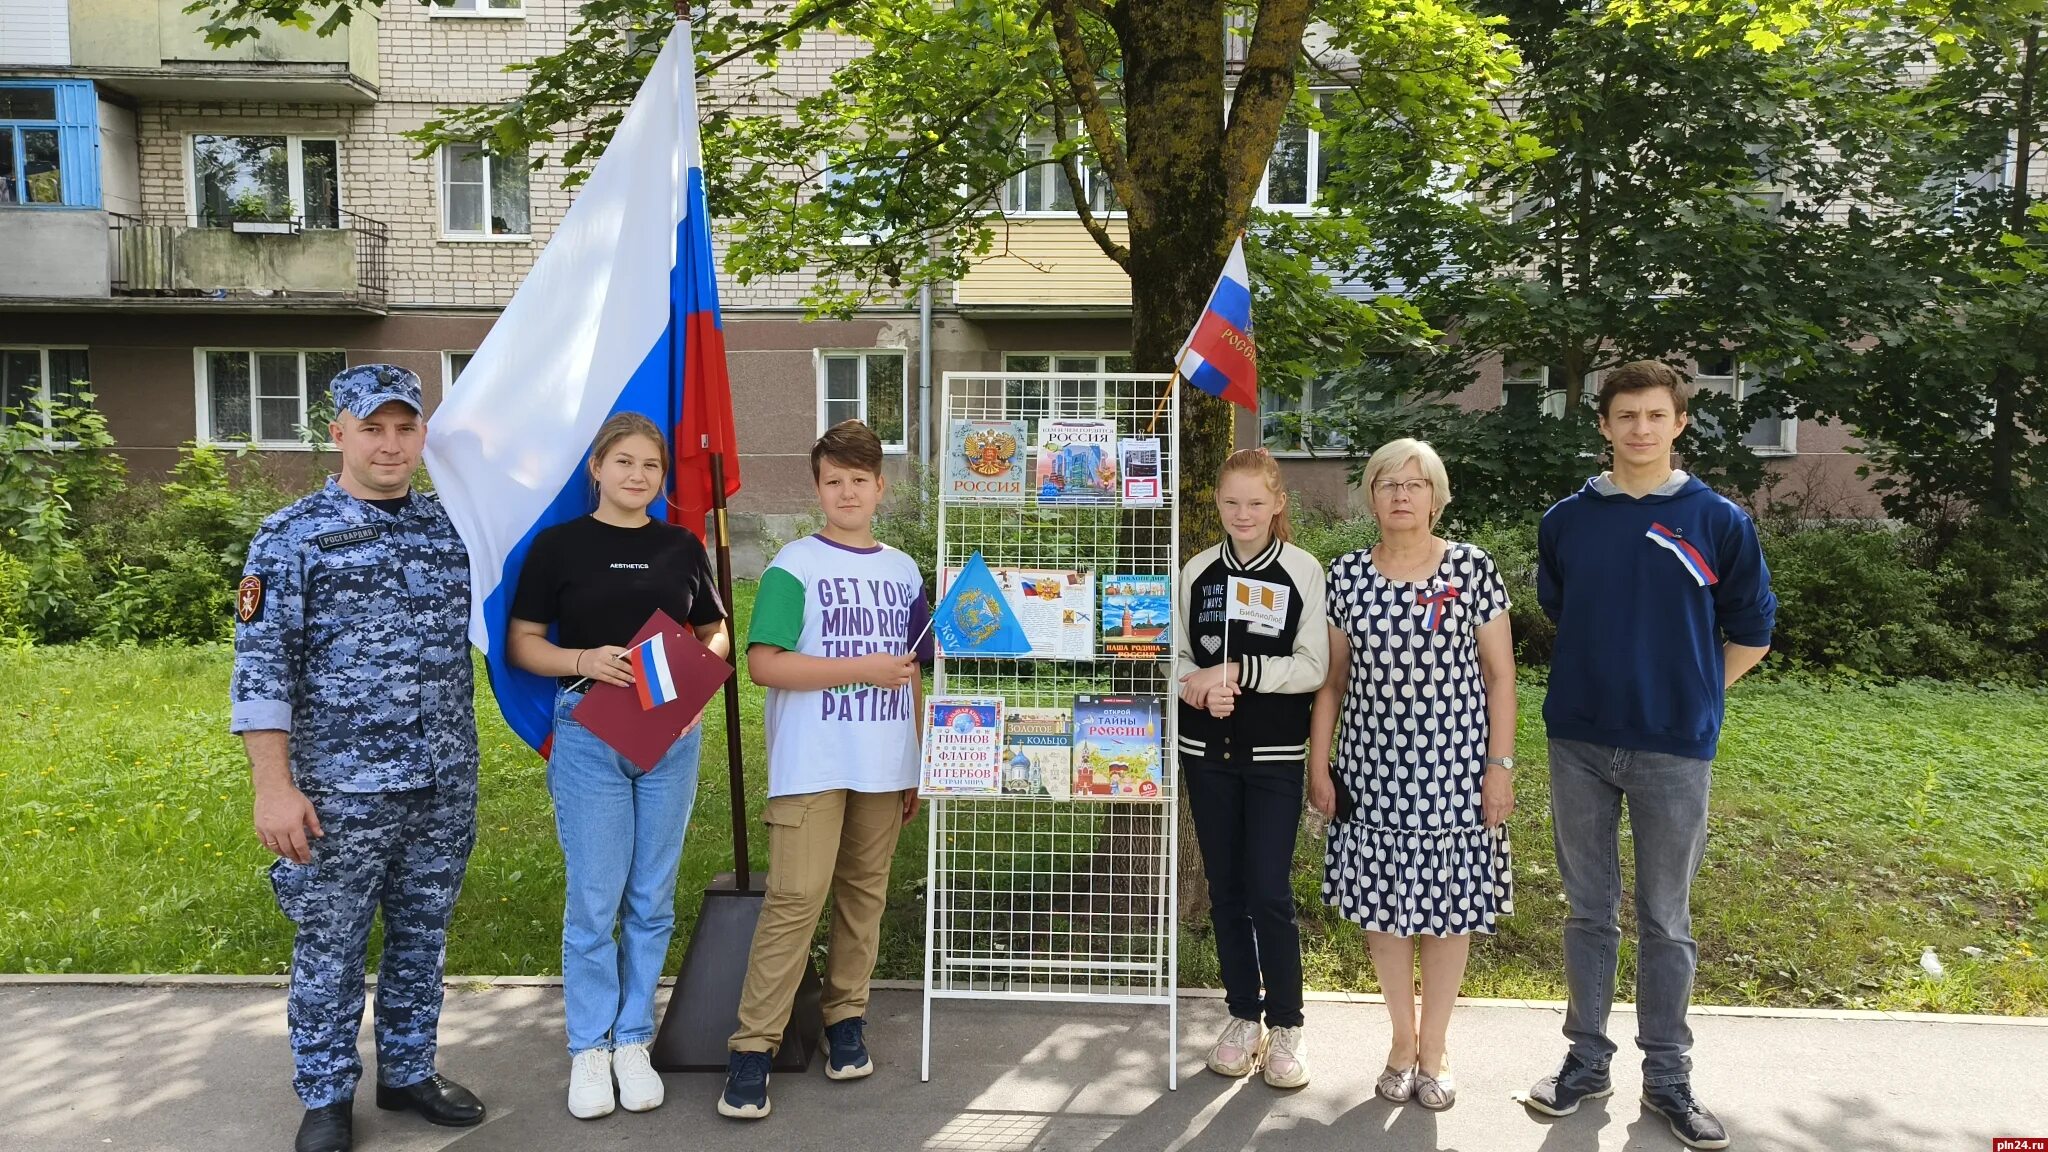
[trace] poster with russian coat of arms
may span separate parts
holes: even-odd
[[[953,420],[942,475],[942,495],[949,500],[962,502],[1023,503],[1025,495],[1025,424],[1020,420]]]

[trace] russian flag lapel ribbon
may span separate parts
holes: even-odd
[[[1459,596],[1459,588],[1455,585],[1439,580],[1436,586],[1428,592],[1417,594],[1417,603],[1425,608],[1424,627],[1431,632],[1439,630],[1447,610],[1449,604]]]
[[[1700,587],[1718,584],[1718,577],[1699,550],[1679,532],[1654,521],[1646,533],[1648,539],[1675,555]]]

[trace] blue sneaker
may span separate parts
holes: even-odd
[[[825,1031],[829,1046],[829,1055],[825,1071],[829,1079],[844,1080],[866,1077],[873,1072],[873,1065],[864,1042],[864,1018],[852,1017],[827,1026]]]
[[[770,1109],[767,1087],[770,1076],[771,1057],[768,1052],[729,1052],[727,1076],[723,1093],[718,1103],[718,1111],[723,1116],[739,1119],[758,1119],[768,1116]]]

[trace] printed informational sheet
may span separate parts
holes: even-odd
[[[1068,708],[1016,707],[1005,710],[1002,791],[1005,796],[1032,797],[1065,800],[1070,798],[1072,747],[1071,735],[1072,715]]]
[[[960,696],[937,696],[927,699],[920,795],[1001,795],[1003,700],[998,697]]]
[[[1132,507],[1157,507],[1163,504],[1160,445],[1158,438],[1135,438],[1120,441],[1118,447],[1122,489],[1122,504]]]
[[[1100,602],[1102,652],[1108,658],[1155,659],[1165,655],[1169,642],[1170,616],[1169,575],[1162,573],[1107,574],[1102,577],[1102,594]]]
[[[1072,798],[1112,801],[1158,801],[1161,797],[1163,711],[1161,697],[1149,695],[1107,696],[1077,695],[1074,706]]]
[[[1089,571],[991,567],[991,571],[1008,604],[1022,622],[1031,646],[1029,658],[1086,661],[1095,659],[1096,613],[1094,599],[1094,574]],[[941,597],[959,574],[960,568],[945,569]]]
[[[945,459],[941,493],[948,500],[962,502],[1023,503],[1025,498],[1025,456],[1027,448],[1024,422],[1013,420],[991,421],[953,419]]]
[[[1039,504],[1118,504],[1121,499],[1115,423],[1109,420],[1065,420],[1041,419],[1039,425],[1034,482]]]

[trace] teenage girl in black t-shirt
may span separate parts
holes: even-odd
[[[601,427],[588,461],[597,503],[591,515],[554,526],[535,537],[520,576],[511,614],[508,654],[515,667],[560,680],[547,773],[567,875],[563,936],[564,998],[572,1066],[567,1107],[579,1119],[654,1108],[663,1101],[663,1085],[647,1052],[654,1035],[653,1001],[674,923],[673,890],[696,788],[701,727],[695,720],[651,771],[641,771],[570,716],[591,680],[628,687],[634,679],[622,656],[633,636],[657,608],[690,625],[711,650],[726,655],[731,643],[704,547],[688,530],[650,518],[646,509],[662,493],[669,453],[661,432],[645,416],[622,412]]]

